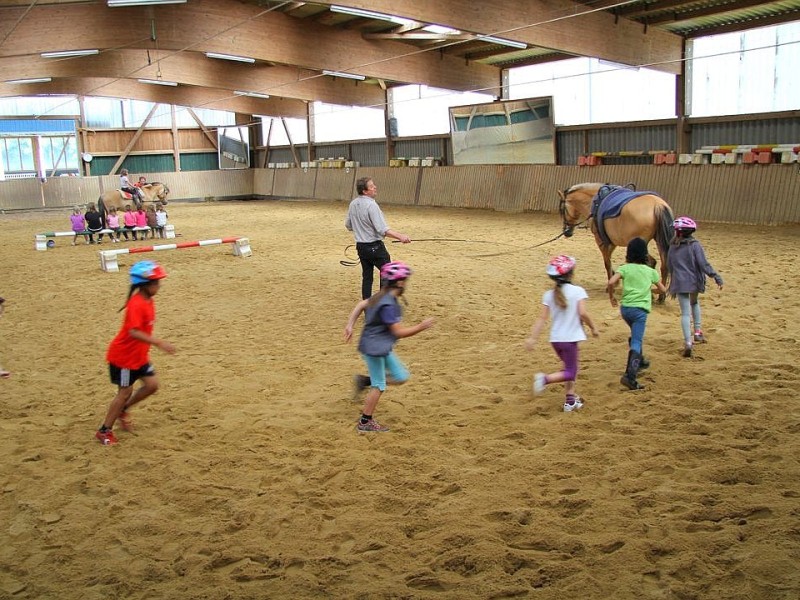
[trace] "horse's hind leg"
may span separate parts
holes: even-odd
[[[607,246],[605,245],[601,245],[600,248],[603,258],[604,264],[606,271],[607,275],[607,279],[610,279],[614,273],[611,264],[611,256],[616,247],[612,245]]]

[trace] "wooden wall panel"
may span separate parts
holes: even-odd
[[[317,169],[310,169],[306,172],[302,169],[275,169],[273,193],[276,197],[283,198],[313,198],[314,192]]]
[[[148,180],[165,182],[170,188],[169,200],[244,198],[252,195],[325,200],[348,200],[355,196],[355,181],[362,176],[373,177],[378,188],[378,199],[381,204],[484,208],[507,211],[539,211],[555,213],[558,208],[558,191],[583,182],[633,183],[641,190],[653,190],[666,199],[676,215],[687,214],[700,221],[768,225],[800,222],[800,180],[796,165],[709,165],[657,166],[641,165],[585,167],[543,165],[475,166],[416,168],[363,167],[349,170],[339,169],[256,169],[236,171],[203,171],[156,173],[148,174]],[[36,179],[0,181],[0,209],[5,210],[81,205],[95,201],[102,191],[119,188],[119,177],[114,175],[88,178],[55,177],[42,184]]]
[[[378,201],[395,204],[412,205],[416,203],[419,174],[419,169],[413,168],[369,167],[357,167],[351,192],[351,197],[356,197],[355,182],[362,177],[372,177],[378,189]]]
[[[356,169],[318,169],[315,185],[314,198],[321,200],[328,200],[349,201],[355,196],[356,173]]]
[[[120,155],[122,149],[126,148],[137,132],[134,130],[128,129],[124,130],[90,130],[86,138],[84,150],[97,155]],[[171,152],[173,145],[172,132],[168,129],[146,129],[139,137],[131,152],[136,153],[158,153]],[[205,150],[215,150],[214,144],[198,129],[178,129],[179,147],[182,152]],[[211,135],[216,136],[215,128]]]
[[[253,169],[253,193],[257,196],[270,196],[274,195],[274,179],[275,169]]]

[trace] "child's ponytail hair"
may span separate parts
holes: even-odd
[[[122,307],[117,312],[122,312],[126,308],[129,301],[132,296],[141,286],[146,285],[146,283],[138,283],[134,284],[131,284],[126,300]]]

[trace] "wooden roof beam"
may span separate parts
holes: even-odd
[[[605,11],[591,12],[592,8],[566,0],[530,0],[522,3],[517,0],[439,0],[435,2],[419,2],[415,0],[318,0],[322,4],[341,4],[449,27],[463,31],[494,35],[578,56],[589,56],[628,65],[646,65],[651,68],[675,74],[680,74],[683,41],[680,36],[652,28],[646,28],[637,22],[615,16]]]
[[[306,119],[307,115],[307,103],[297,100],[278,98],[261,99],[231,95],[229,91],[184,86],[172,87],[144,84],[139,83],[135,80],[124,80],[93,78],[74,78],[72,79],[55,79],[50,83],[28,84],[6,84],[0,81],[0,97],[7,97],[41,95],[82,95],[99,97],[126,98],[196,108],[202,108],[278,117],[288,117]]]
[[[379,86],[337,78],[327,77],[318,72],[285,66],[248,65],[207,58],[204,54],[193,52],[182,52],[149,64],[147,51],[139,50],[107,50],[98,55],[58,60],[40,58],[39,54],[0,58],[0,80],[49,76],[62,78],[85,77],[87,73],[104,78],[145,78],[156,79],[159,69],[164,79],[188,85],[265,93],[269,95],[311,101],[317,100],[332,104],[363,106],[381,105],[385,99]]]
[[[440,88],[463,91],[487,88],[499,89],[500,73],[496,67],[467,62],[462,59],[433,52],[416,52],[406,44],[390,41],[364,40],[359,32],[322,26],[276,12],[266,12],[259,7],[232,0],[193,0],[186,4],[141,8],[108,8],[104,3],[57,6],[33,6],[22,21],[12,30],[0,22],[0,39],[9,34],[0,50],[0,56],[15,52],[37,53],[53,49],[147,47],[153,52],[153,59],[158,61],[158,54],[187,49],[249,56],[255,59],[316,70],[349,71],[394,82],[421,83]],[[152,24],[150,14],[158,36],[157,48],[149,39]],[[48,23],[48,36],[42,36],[41,23]]]

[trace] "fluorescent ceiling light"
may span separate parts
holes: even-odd
[[[432,33],[445,35],[447,34],[451,35],[460,34],[461,31],[451,28],[439,25],[431,24],[426,26],[421,29]]]
[[[155,85],[170,86],[174,87],[179,86],[177,82],[162,80],[142,79],[138,79],[139,83]]]
[[[255,63],[255,59],[253,58],[234,55],[223,54],[211,52],[206,52],[205,55],[210,58],[240,62],[247,63]]]
[[[269,95],[261,93],[256,92],[242,91],[234,91],[234,94],[238,96],[246,96],[256,98],[266,99],[269,98]]]
[[[366,79],[366,77],[362,75],[326,70],[322,70],[323,74],[334,77],[338,77],[357,80],[361,81]]]
[[[341,6],[335,5],[331,5],[329,9],[333,12],[354,16],[386,21],[402,25],[407,25],[413,23],[413,21],[399,17],[362,9]]]
[[[481,41],[487,42],[519,49],[526,49],[528,46],[524,43],[512,40],[485,35],[479,35],[475,37]]]
[[[51,82],[53,78],[49,77],[43,77],[41,78],[34,78],[22,79],[6,80],[5,83],[10,84],[21,84],[44,83]]]
[[[149,5],[156,5],[177,4],[186,3],[188,0],[108,0],[108,6],[111,7],[144,6]]]
[[[57,58],[76,57],[94,55],[99,54],[99,49],[88,49],[86,50],[70,50],[62,51],[44,52],[39,55],[43,58]]]

